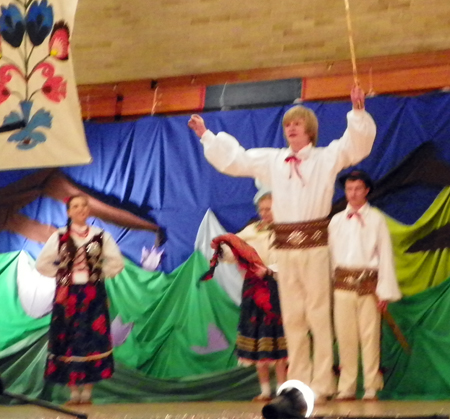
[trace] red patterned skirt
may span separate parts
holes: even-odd
[[[237,355],[241,364],[272,363],[287,358],[287,350],[282,321],[277,282],[272,277],[267,275],[263,280],[269,291],[271,311],[269,313],[262,308],[255,300],[255,292],[253,292],[252,287],[258,287],[259,281],[255,281],[247,279],[244,282],[243,287],[240,318],[238,327],[237,348]]]
[[[48,355],[45,374],[45,378],[52,382],[67,385],[80,385],[90,383],[94,383],[112,376],[114,368],[110,330],[110,321],[108,309],[107,296],[104,282],[99,282],[79,285],[57,286],[49,333]]]

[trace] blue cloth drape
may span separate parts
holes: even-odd
[[[252,200],[256,190],[252,179],[232,178],[219,173],[205,161],[201,144],[187,126],[189,116],[159,117],[144,117],[138,121],[106,124],[87,122],[85,127],[93,162],[86,166],[63,168],[64,172],[79,184],[104,196],[106,201],[134,207],[140,216],[150,218],[166,230],[167,238],[162,267],[164,271],[172,271],[192,254],[197,230],[206,211],[209,207],[228,231],[235,231],[243,227],[255,213]],[[432,141],[440,157],[450,163],[450,94],[434,93],[415,97],[386,96],[367,99],[367,109],[376,121],[378,133],[371,155],[358,165],[378,180],[400,163],[406,156],[426,141]],[[280,120],[289,106],[271,108],[207,113],[203,115],[207,125],[213,132],[226,131],[238,138],[244,147],[281,147],[285,145]],[[438,188],[418,186],[406,189],[382,198],[376,203],[381,209],[400,221],[409,224],[417,220],[439,192]],[[341,136],[346,126],[346,114],[351,108],[350,101],[330,103],[304,103],[316,112],[319,119],[319,146],[325,146],[332,140]],[[154,233],[126,230],[95,220],[96,224],[104,227],[111,232],[128,258],[139,264],[142,246],[151,246],[154,241]],[[21,213],[41,222],[61,226],[65,224],[65,207],[49,198],[42,197],[22,209]],[[36,257],[42,245],[14,234],[0,232],[0,253],[24,249]],[[28,170],[3,172],[0,177],[0,188],[32,172]],[[336,199],[342,196],[342,191],[337,188]]]

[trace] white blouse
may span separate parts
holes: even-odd
[[[80,247],[87,243],[95,236],[103,232],[102,259],[102,268],[105,278],[112,278],[121,272],[124,267],[124,263],[122,255],[118,246],[110,234],[95,226],[90,226],[87,237],[81,237],[75,234],[70,234],[76,247]],[[55,277],[57,272],[59,256],[58,252],[59,244],[59,236],[66,231],[66,227],[59,229],[51,235],[38,257],[36,261],[36,270],[43,275],[49,277]],[[87,276],[81,273],[74,278],[76,283],[83,283],[87,282]]]

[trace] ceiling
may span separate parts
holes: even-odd
[[[350,54],[344,0],[79,0],[72,42],[72,52],[78,85],[145,79],[157,79],[163,77],[276,67],[307,63],[350,59]],[[450,49],[450,0],[349,0],[352,25],[357,59],[389,55]]]

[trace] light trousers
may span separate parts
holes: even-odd
[[[283,324],[287,342],[289,362],[288,379],[299,380],[310,386],[317,396],[325,396],[332,395],[335,391],[335,380],[332,368],[333,364],[331,314],[331,308],[330,303],[331,297],[329,251],[327,246],[313,248],[288,250],[282,249],[277,250],[278,270],[278,281]]]
[[[359,296],[357,292],[336,289],[334,293],[334,316],[335,330],[339,349],[340,367],[340,376],[338,386],[338,393],[346,396],[355,395],[357,387],[359,346],[361,351],[364,379],[364,385],[365,391],[376,391],[382,388],[382,377],[379,371],[380,357],[380,326],[381,316],[377,308],[376,296],[372,295]]]

